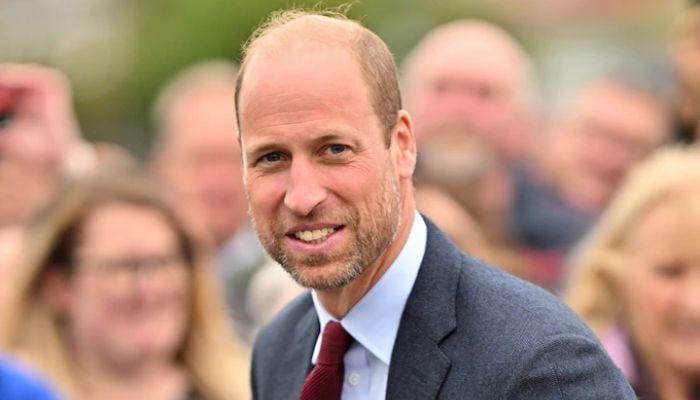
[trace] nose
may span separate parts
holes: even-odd
[[[129,276],[129,285],[134,292],[146,295],[151,295],[156,292],[159,291],[162,286],[162,278],[152,266],[133,266],[128,270]]]
[[[284,201],[285,206],[294,214],[298,216],[307,216],[321,203],[326,199],[327,193],[320,176],[318,169],[311,164],[308,160],[298,159],[293,161],[289,171],[288,182],[285,194]]]

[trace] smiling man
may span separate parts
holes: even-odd
[[[412,182],[416,150],[411,118],[401,107],[394,60],[385,44],[374,33],[339,15],[318,15],[297,11],[275,13],[253,36],[245,50],[236,96],[244,166],[244,178],[253,225],[268,252],[301,284],[313,290],[294,301],[257,337],[251,377],[255,399],[342,399],[570,398],[621,399],[634,397],[619,371],[614,367],[590,331],[555,298],[460,252],[434,225],[415,211]]]

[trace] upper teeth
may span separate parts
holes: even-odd
[[[307,242],[316,241],[324,238],[334,232],[335,232],[335,228],[326,228],[322,229],[302,231],[299,231],[294,234],[296,238]]]

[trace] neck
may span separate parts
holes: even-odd
[[[659,388],[658,389],[659,398],[666,400],[693,400],[692,393],[693,388],[691,382],[678,376],[662,379],[658,384]]]
[[[411,193],[407,196],[404,196],[405,201],[403,203],[400,224],[395,239],[387,250],[375,263],[362,274],[349,284],[340,288],[326,291],[316,291],[319,300],[326,310],[333,316],[338,319],[342,319],[379,280],[394,262],[405,245],[413,225],[415,213],[415,203]]]

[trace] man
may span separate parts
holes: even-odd
[[[246,310],[246,302],[248,283],[259,267],[267,260],[264,250],[250,227],[246,212],[245,197],[242,180],[240,147],[237,138],[234,97],[237,68],[232,62],[212,60],[195,64],[178,73],[160,92],[153,109],[153,120],[156,132],[156,140],[152,158],[153,169],[175,199],[190,226],[204,240],[217,250],[217,263],[232,316],[236,323],[236,329],[246,343],[252,340],[253,320]]]
[[[247,195],[255,229],[268,252],[301,284],[313,290],[292,302],[257,338],[253,356],[252,383],[255,399],[316,399],[375,399],[475,399],[498,398],[541,399],[614,399],[633,398],[632,392],[590,331],[564,306],[546,293],[463,254],[431,223],[415,212],[411,181],[417,155],[411,119],[401,106],[393,56],[380,38],[357,23],[340,18],[289,11],[274,15],[253,37],[246,50],[236,93]]]
[[[433,30],[421,40],[406,58],[403,67],[403,82],[405,106],[415,119],[415,131],[420,144],[446,128],[466,130],[478,135],[506,162],[516,163],[526,158],[530,153],[537,115],[537,83],[528,55],[516,41],[504,30],[487,22],[475,20],[458,20],[443,25]]]
[[[582,85],[559,114],[554,117],[538,155],[538,162],[518,177],[514,225],[518,235],[525,245],[536,250],[557,251],[563,254],[574,246],[588,230],[608,203],[629,169],[670,138],[669,108],[662,90],[663,83],[655,84],[646,71],[637,67],[625,69],[624,73],[611,73],[598,76]]]

